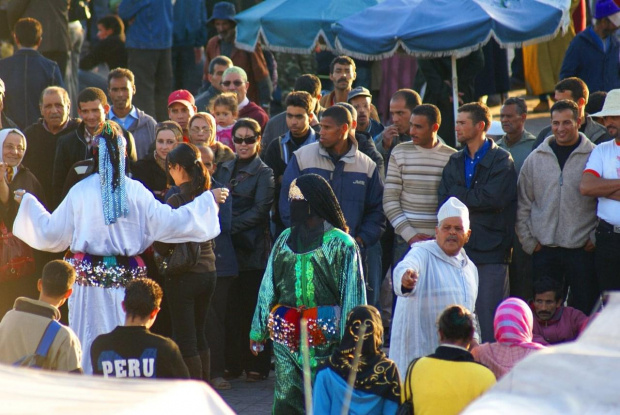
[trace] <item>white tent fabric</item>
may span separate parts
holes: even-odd
[[[121,379],[104,378],[98,376],[76,375],[0,365],[0,414],[20,415],[25,414],[67,415],[80,414],[97,415],[101,414],[164,415],[184,413],[233,415],[234,413],[221,397],[203,382],[180,380]]]
[[[590,414],[603,415],[620,413],[620,393],[618,388],[620,384],[620,292],[615,292],[610,295],[606,308],[597,316],[583,334],[574,342],[545,349],[529,356],[520,363],[488,392],[462,412],[466,415],[508,414],[583,415]]]

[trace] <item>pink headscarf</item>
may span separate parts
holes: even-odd
[[[518,346],[533,349],[541,349],[545,347],[538,343],[532,342],[533,336],[533,316],[530,308],[522,299],[511,297],[504,300],[497,308],[494,319],[494,334],[497,342],[513,346]]]

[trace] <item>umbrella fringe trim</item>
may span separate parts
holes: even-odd
[[[484,41],[468,47],[445,51],[437,51],[433,52],[427,51],[414,51],[406,47],[402,40],[398,40],[392,49],[383,53],[370,55],[348,49],[342,46],[340,40],[337,36],[335,42],[335,47],[331,50],[336,53],[345,54],[353,58],[370,61],[385,59],[394,56],[400,47],[407,55],[415,56],[421,58],[435,58],[446,57],[454,55],[458,58],[466,56],[472,52],[481,48],[488,43],[491,38],[494,38],[501,48],[515,48],[534,44],[550,40],[556,37],[561,30],[565,34],[567,30],[560,25],[552,34],[543,36],[522,42],[511,42],[505,43],[501,42],[492,30]]]
[[[275,52],[278,52],[296,54],[310,54],[314,50],[316,45],[320,38],[324,40],[327,49],[331,51],[336,50],[330,43],[323,29],[320,30],[315,37],[310,48],[298,48],[273,45],[270,44],[264,32],[262,27],[260,27],[255,40],[252,45],[235,41],[235,46],[236,48],[250,52],[254,51],[260,38],[262,37],[261,48]]]

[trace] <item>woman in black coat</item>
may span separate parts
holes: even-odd
[[[269,225],[269,213],[273,203],[275,186],[273,172],[260,158],[261,128],[255,120],[243,117],[237,121],[233,128],[232,133],[237,155],[235,159],[222,164],[215,173],[215,179],[230,189],[232,200],[232,225],[231,234],[239,268],[239,275],[230,287],[226,326],[226,341],[228,352],[226,363],[228,377],[233,378],[238,376],[245,370],[248,382],[264,379],[268,376],[270,368],[270,358],[268,350],[255,357],[251,354],[248,348],[250,328],[258,293],[271,248],[271,239]]]
[[[132,167],[132,178],[140,182],[153,193],[156,198],[163,203],[168,188],[166,170],[166,159],[167,155],[175,146],[183,141],[183,131],[179,124],[173,121],[165,121],[157,124],[155,135],[155,149],[153,153],[148,155],[143,159],[136,162]]]
[[[165,290],[171,314],[173,338],[178,345],[191,378],[208,380],[209,366],[208,346],[205,331],[207,314],[216,283],[215,255],[212,241],[200,242],[200,254],[197,263],[186,272],[165,276]],[[209,174],[202,163],[200,151],[192,144],[182,143],[167,155],[168,172],[179,191],[168,198],[166,203],[175,209],[192,201],[204,192],[209,190],[211,182]],[[176,245],[157,242],[153,246],[159,254],[166,255]],[[222,203],[228,193],[227,189],[213,189],[213,196],[217,203]]]

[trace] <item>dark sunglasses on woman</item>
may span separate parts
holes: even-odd
[[[240,144],[244,143],[250,145],[256,143],[257,139],[257,137],[256,136],[244,137],[246,138],[234,136],[233,138],[233,142],[236,144]]]

